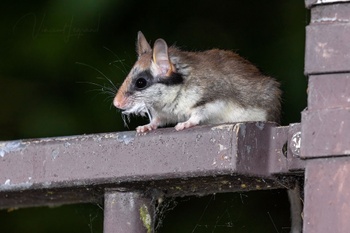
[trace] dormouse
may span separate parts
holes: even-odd
[[[145,38],[142,32],[138,32],[137,43],[137,60],[119,89],[114,99],[114,105],[121,110],[123,114],[147,115],[150,120],[149,124],[137,127],[137,132],[146,132],[170,124],[175,124],[175,130],[181,130],[201,124],[213,124],[252,121],[268,121],[279,122],[281,93],[278,82],[273,78],[263,75],[255,66],[232,51],[215,49],[199,52],[183,51],[173,46],[169,47],[163,39],[157,39],[152,48]]]

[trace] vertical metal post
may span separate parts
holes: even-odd
[[[113,190],[109,190],[105,192],[104,209],[104,233],[154,233],[153,225],[154,227],[154,207],[152,206],[151,199],[145,197],[141,194],[136,192],[121,192]]]
[[[349,182],[350,172],[350,99],[350,72],[349,59],[350,47],[348,42],[350,38],[350,0],[329,0],[325,1],[315,0],[305,0],[307,7],[311,8],[311,19],[306,31],[305,72],[309,77],[308,96],[308,109],[302,113],[301,130],[301,157],[307,160],[305,170],[304,224],[303,233],[337,233],[350,232],[350,206],[349,202],[350,194],[350,186]]]

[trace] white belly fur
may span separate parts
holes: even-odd
[[[218,101],[213,102],[206,104],[203,110],[204,115],[206,115],[205,119],[203,123],[209,123],[214,124],[234,122],[255,121],[267,121],[267,114],[265,110],[257,108],[244,108],[234,103],[225,101],[218,100]]]

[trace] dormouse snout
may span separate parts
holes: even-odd
[[[127,77],[126,79],[121,86],[118,91],[113,101],[114,106],[118,108],[123,110],[127,108],[128,106],[126,93],[130,82],[130,78]]]
[[[120,94],[118,93],[115,97],[113,101],[114,106],[120,109],[125,109],[126,107],[126,98]]]

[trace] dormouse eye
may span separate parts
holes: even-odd
[[[147,85],[147,80],[143,78],[138,78],[136,81],[135,85],[138,89],[142,89],[146,87]]]

